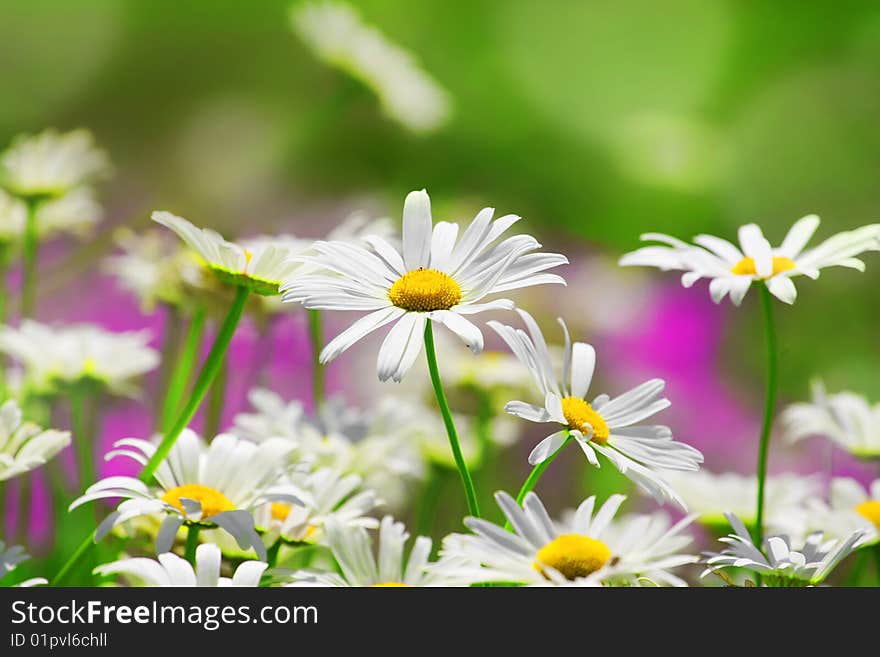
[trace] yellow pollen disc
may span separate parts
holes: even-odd
[[[750,257],[743,257],[731,270],[732,274],[743,275],[757,275],[754,259]],[[772,259],[773,266],[771,276],[794,269],[796,266],[793,260],[787,257],[781,256],[774,256]]]
[[[447,310],[459,303],[463,297],[459,284],[450,276],[437,270],[420,268],[406,273],[393,283],[388,293],[389,300],[396,306],[408,311],[425,312],[440,310]]]
[[[401,582],[395,582],[385,582],[374,584],[373,583],[372,587],[409,587],[409,585]]]
[[[576,534],[563,534],[541,548],[537,553],[533,568],[544,574],[543,567],[550,567],[556,570],[568,579],[573,580],[579,577],[585,577],[598,570],[608,562],[611,557],[611,550],[602,542],[596,539]]]
[[[291,510],[291,506],[287,504],[274,502],[271,505],[271,517],[275,520],[280,521],[284,521],[288,516]]]
[[[581,431],[585,431],[584,425],[589,424],[593,430],[592,440],[602,445],[606,444],[610,433],[608,426],[600,414],[591,408],[589,403],[578,397],[566,397],[562,399],[563,413],[570,429]]]
[[[855,511],[875,525],[880,530],[880,501],[874,500],[868,500],[856,506]]]
[[[251,261],[253,256],[252,252],[246,249],[245,248],[244,253],[246,261],[246,267],[249,265]]]
[[[223,512],[234,510],[235,506],[227,497],[220,492],[212,488],[198,484],[186,484],[169,490],[162,496],[162,500],[184,512],[186,512],[180,500],[184,498],[197,501],[201,504],[202,512],[202,519],[206,519]]]

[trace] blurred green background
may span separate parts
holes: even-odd
[[[483,204],[522,214],[545,243],[566,244],[575,235],[615,256],[636,247],[640,232],[665,231],[685,238],[702,231],[733,237],[739,224],[757,220],[774,243],[798,217],[814,211],[824,219],[819,235],[880,220],[880,2],[590,1],[374,0],[352,3],[390,39],[410,49],[453,98],[454,114],[448,125],[430,136],[413,136],[383,116],[373,95],[317,60],[290,30],[287,0],[79,0],[0,1],[0,141],[46,127],[89,127],[112,156],[118,172],[105,194],[113,221],[146,221],[147,211],[161,206],[231,233],[290,229],[320,235],[320,224],[359,206],[397,216],[405,192],[427,186],[439,213],[464,218]],[[796,307],[780,309],[784,395],[805,398],[808,377],[821,373],[831,390],[847,387],[880,398],[878,332],[880,264],[869,254],[867,275],[827,271],[819,284],[804,280]],[[725,372],[760,371],[762,357],[752,296],[741,313],[731,314]]]

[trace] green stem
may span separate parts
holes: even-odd
[[[325,393],[325,371],[323,366],[320,361],[320,354],[323,344],[321,314],[320,310],[311,309],[307,311],[308,315],[308,329],[310,342],[312,349],[312,364],[313,402],[316,413],[323,404]]]
[[[35,199],[28,199],[26,202],[27,212],[25,230],[23,242],[23,268],[21,314],[22,318],[27,318],[33,316],[36,303],[37,266],[39,243],[38,235],[37,216],[40,201]]]
[[[457,433],[449,406],[442,386],[437,363],[432,327],[432,320],[427,320],[424,336],[427,360],[432,384],[443,419],[450,443],[451,448],[463,485],[467,501],[468,510],[471,516],[479,518],[480,514],[477,497],[472,478],[462,453]]]
[[[880,586],[880,543],[877,543],[869,548],[872,552],[874,559],[875,568],[876,586]]]
[[[206,439],[210,439],[217,435],[220,429],[225,399],[228,376],[228,363],[225,358],[211,388],[208,401],[205,418],[205,423],[203,433]]]
[[[200,525],[196,523],[191,523],[188,526],[184,557],[188,562],[195,566],[196,549],[199,543],[199,539]]]
[[[82,558],[90,548],[94,545],[95,536],[94,531],[87,536],[72,555],[68,559],[56,575],[52,580],[52,586],[59,586],[63,583],[70,572]]]
[[[178,361],[178,356],[180,355],[182,323],[181,313],[175,306],[167,305],[165,319],[164,334],[161,355],[161,362],[154,404],[155,428],[158,432],[162,428],[161,423],[164,411],[164,405],[167,398],[167,391],[171,382],[171,378]],[[161,391],[166,391],[164,396]]]
[[[777,386],[778,357],[775,331],[772,310],[772,299],[766,284],[760,284],[759,288],[765,331],[767,364],[766,373],[766,387],[765,408],[759,448],[757,471],[758,484],[756,518],[754,532],[754,542],[758,549],[762,549],[764,533],[764,509],[765,489],[769,444],[774,414]]]
[[[84,489],[96,482],[93,451],[95,436],[90,433],[86,407],[87,392],[83,386],[74,386],[69,392],[69,401],[71,424],[76,457],[79,483],[80,487]]]
[[[165,435],[162,441],[138,477],[146,483],[151,480],[159,464],[165,459],[177,440],[180,434],[192,419],[219,371],[224,357],[241,318],[250,290],[245,287],[238,287],[231,307],[218,332],[212,347],[191,392],[189,400],[172,427]]]
[[[561,446],[547,458],[539,464],[535,465],[520,489],[516,498],[517,504],[521,506],[526,495],[534,489],[546,469],[564,449],[572,439],[569,433]],[[509,521],[505,525],[505,529],[510,530],[512,526]]]
[[[199,305],[194,311],[184,342],[183,348],[171,373],[163,402],[159,426],[162,432],[167,432],[171,427],[178,410],[192,371],[199,354],[205,321],[205,309]]]
[[[279,537],[272,546],[267,549],[267,563],[269,568],[273,568],[276,566],[281,545],[282,545],[282,541]]]

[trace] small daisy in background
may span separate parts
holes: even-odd
[[[258,587],[263,573],[268,566],[265,562],[252,560],[242,562],[235,570],[231,578],[221,576],[222,555],[219,548],[212,544],[202,544],[197,547],[195,553],[195,567],[184,559],[171,552],[160,554],[157,559],[143,558],[129,558],[98,566],[94,570],[95,574],[107,577],[121,575],[150,587]]]
[[[344,2],[322,0],[313,2],[298,2],[291,7],[291,20],[294,31],[319,59],[331,66],[339,69],[361,82],[377,96],[385,113],[406,128],[416,133],[427,133],[437,129],[447,122],[451,112],[451,101],[448,93],[417,64],[413,54],[388,40],[378,29],[365,24],[352,6]]]
[[[718,303],[729,294],[733,303],[739,306],[753,282],[764,282],[771,294],[787,304],[794,303],[797,293],[792,278],[800,274],[816,280],[824,267],[841,266],[864,271],[864,263],[856,257],[865,252],[880,250],[880,224],[873,224],[832,236],[817,246],[809,249],[804,249],[821,222],[816,215],[807,215],[792,226],[779,248],[772,247],[757,224],[748,224],[738,228],[739,248],[725,239],[709,235],[699,235],[694,238],[695,244],[689,244],[670,236],[656,233],[645,233],[641,240],[659,242],[663,244],[644,247],[623,256],[618,263],[623,266],[649,266],[664,270],[680,270],[685,272],[682,276],[682,285],[689,287],[702,278],[710,279],[710,292],[713,300]]]
[[[846,477],[832,479],[829,486],[828,501],[818,498],[810,500],[809,508],[810,512],[808,523],[811,529],[822,529],[829,538],[844,539],[860,529],[865,534],[859,545],[867,545],[875,543],[880,539],[880,479],[876,479],[869,484],[867,488],[854,479]]]
[[[9,400],[0,405],[0,483],[35,469],[43,465],[71,443],[71,432],[51,429],[44,429],[33,423],[24,421],[21,409],[16,401]]]
[[[529,371],[544,400],[540,406],[520,401],[509,402],[505,407],[506,412],[532,422],[555,423],[564,427],[539,442],[529,455],[529,463],[537,467],[556,455],[569,439],[575,440],[593,466],[600,467],[596,452],[611,460],[615,467],[659,501],[670,500],[685,508],[684,502],[662,476],[660,470],[697,470],[703,459],[702,454],[690,445],[673,440],[671,428],[661,425],[644,425],[639,423],[668,407],[671,402],[660,397],[665,385],[661,379],[650,380],[615,398],[601,393],[589,403],[586,399],[594,373],[596,356],[594,348],[589,343],[571,342],[565,324],[560,320],[566,338],[562,375],[557,377],[545,338],[534,319],[522,309],[520,314],[529,332],[493,321],[489,323]]]
[[[835,445],[857,457],[867,459],[874,459],[880,457],[880,403],[871,404],[862,396],[852,392],[845,391],[833,394],[827,394],[821,380],[812,383],[812,401],[792,404],[783,411],[781,418],[789,442],[794,443],[811,436],[820,436],[832,441]]]
[[[0,540],[0,580],[2,580],[10,573],[14,571],[19,564],[32,558],[27,553],[24,547],[20,545],[8,545],[2,540]],[[48,581],[46,578],[39,577],[35,578],[30,578],[13,585],[14,587],[27,588],[38,586],[47,585]]]
[[[405,557],[406,547],[409,535],[403,524],[386,515],[380,522],[378,552],[374,557],[370,535],[364,527],[345,527],[331,520],[326,525],[327,537],[326,541],[340,569],[340,573],[320,570],[302,570],[291,574],[292,583],[287,586],[300,587],[404,587],[465,586],[470,583],[459,574],[453,564],[443,561],[433,563],[429,561],[432,545],[431,538],[418,536]]]
[[[740,519],[732,514],[727,514],[727,518],[734,532],[718,540],[729,546],[720,553],[706,552],[704,562],[707,567],[700,576],[704,577],[729,567],[744,568],[762,577],[765,585],[780,587],[813,586],[821,584],[840,562],[863,544],[863,532],[859,529],[843,539],[824,539],[822,531],[811,533],[800,547],[795,548],[791,539],[785,535],[776,535],[765,537],[762,550],[756,547],[748,531]]]
[[[218,526],[234,537],[243,551],[253,547],[262,560],[266,558],[265,546],[255,529],[253,513],[258,507],[274,501],[297,504],[301,503],[281,478],[289,469],[289,454],[292,448],[288,441],[271,438],[257,445],[228,434],[219,435],[207,444],[191,430],[185,430],[158,467],[154,476],[158,486],[149,486],[136,478],[124,476],[109,476],[95,483],[70,505],[70,511],[88,502],[103,499],[123,498],[116,509],[97,527],[95,541],[100,540],[115,526],[142,515],[157,515],[163,518],[154,543],[157,554],[169,551],[181,526],[185,524],[190,531]],[[143,466],[154,453],[157,445],[140,439],[128,438],[115,442],[114,449],[104,458],[128,457]]]
[[[690,515],[672,526],[663,515],[614,518],[626,497],[614,494],[597,510],[595,496],[588,497],[563,523],[552,520],[538,496],[533,491],[526,495],[521,508],[508,493],[498,492],[494,497],[513,529],[513,533],[483,519],[466,518],[465,523],[474,535],[454,534],[445,538],[441,556],[470,565],[459,569],[475,582],[507,582],[541,586],[565,580],[593,586],[597,580],[605,585],[637,586],[645,583],[656,585],[686,586],[685,582],[669,570],[698,561],[697,556],[680,553],[692,542],[685,530],[695,517]]]

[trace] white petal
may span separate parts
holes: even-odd
[[[403,245],[403,259],[408,272],[422,267],[428,268],[430,262],[430,255],[432,228],[431,210],[429,196],[425,190],[409,192],[404,202],[402,235]]]
[[[595,349],[591,345],[580,342],[575,342],[572,347],[571,380],[571,395],[578,398],[585,398],[588,392],[594,372],[596,359]]]
[[[463,317],[451,311],[436,311],[430,314],[431,319],[443,324],[459,337],[474,354],[479,354],[483,349],[484,343],[482,334],[479,328],[471,322]]]
[[[755,224],[747,224],[739,228],[739,238],[742,249],[745,255],[752,258],[755,264],[755,269],[758,276],[763,277],[771,276],[773,270],[772,253],[772,247],[763,235],[760,227]]]
[[[788,304],[793,304],[796,299],[797,292],[794,284],[788,276],[778,275],[771,278],[766,281],[767,286],[770,292],[780,300]]]
[[[550,435],[539,442],[537,446],[533,449],[528,458],[529,465],[534,466],[544,461],[551,456],[564,444],[568,434],[568,430],[562,430]]]
[[[779,249],[779,253],[788,258],[794,259],[799,255],[813,235],[820,224],[820,220],[817,215],[813,214],[804,217],[797,221],[788,232]]]

